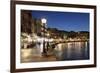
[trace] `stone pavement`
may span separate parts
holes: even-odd
[[[52,61],[56,61],[56,56],[51,52],[46,53],[49,54],[47,56],[43,56],[39,50],[40,49],[35,49],[29,48],[31,49],[21,49],[21,63],[35,62],[43,62]]]

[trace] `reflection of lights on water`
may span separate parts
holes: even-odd
[[[66,54],[67,57],[70,57],[72,53],[72,52],[75,53],[76,55],[82,55],[83,50],[85,50],[87,47],[86,47],[87,43],[86,42],[70,42],[70,43],[66,43],[66,45],[63,45],[63,46],[66,46],[65,48],[67,49]],[[64,48],[58,45],[59,48],[61,48],[61,49]],[[82,49],[84,49],[82,50]],[[61,52],[63,52],[61,51]],[[64,43],[65,44],[65,43]],[[86,51],[87,51],[87,50]]]
[[[77,51],[76,51],[81,57],[82,51],[81,52],[82,49],[82,42],[77,42],[75,45],[75,47]]]
[[[58,50],[61,51],[62,49],[62,44],[58,44],[57,47],[58,45]]]
[[[86,46],[85,51],[86,53],[88,46],[87,48],[88,42],[85,42],[85,48]]]
[[[87,43],[89,42],[85,42],[85,46],[87,47]]]
[[[68,43],[68,49],[72,48],[72,44],[74,43]]]

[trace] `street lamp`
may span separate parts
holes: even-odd
[[[47,20],[45,18],[41,18],[43,19],[41,20],[43,24],[46,24]]]
[[[43,53],[42,53],[44,56],[48,54],[47,53],[45,46],[45,36],[46,24],[47,20],[44,18],[41,19],[43,30],[43,35],[42,35],[44,39],[43,40]]]
[[[47,52],[49,49],[49,37],[50,35],[48,31],[47,36]]]

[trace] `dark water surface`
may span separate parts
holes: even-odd
[[[55,49],[55,53],[57,57],[57,60],[62,60],[60,61],[69,60],[84,60],[89,59],[89,43],[87,42],[72,42],[68,43],[58,44],[56,48]]]

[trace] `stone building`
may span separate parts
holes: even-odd
[[[21,32],[24,33],[28,33],[28,34],[32,33],[32,28],[31,30],[32,24],[32,18],[31,11],[27,10],[29,11],[25,10],[21,10]]]
[[[38,35],[39,36],[41,32],[41,20],[39,19],[35,19],[37,18],[32,17],[32,11],[26,10],[21,10],[21,33],[34,34]]]

